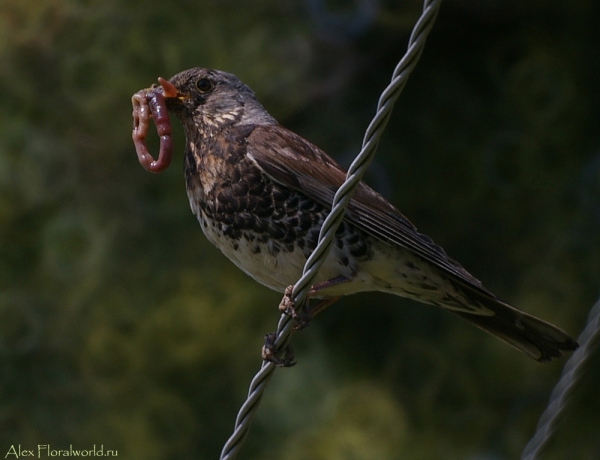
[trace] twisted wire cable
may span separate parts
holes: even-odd
[[[598,300],[589,313],[586,326],[578,338],[580,348],[574,352],[565,365],[559,381],[552,392],[547,406],[539,421],[534,435],[525,447],[520,460],[535,460],[549,441],[556,427],[560,415],[566,407],[577,382],[582,374],[583,367],[585,362],[594,350],[600,337],[600,300]]]
[[[342,220],[347,206],[355,190],[373,158],[380,138],[387,124],[394,104],[404,87],[410,74],[416,65],[422,53],[427,36],[432,28],[442,0],[424,0],[423,11],[414,27],[410,37],[407,51],[393,72],[392,80],[380,97],[376,114],[366,131],[362,148],[348,170],[346,179],[335,194],[331,211],[325,220],[321,229],[317,246],[306,262],[302,276],[294,286],[291,297],[297,312],[303,307],[309,290],[329,251],[335,232]],[[263,393],[276,365],[272,362],[263,361],[261,368],[251,382],[247,399],[239,410],[233,433],[221,451],[221,460],[232,460],[237,456],[248,434],[251,421],[257,409]],[[274,343],[276,350],[284,350],[290,340],[293,329],[293,322],[290,316],[284,314],[280,317]]]

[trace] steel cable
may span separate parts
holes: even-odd
[[[600,335],[600,300],[591,308],[586,326],[578,338],[579,349],[574,352],[565,365],[560,379],[552,392],[547,406],[539,421],[534,435],[525,447],[520,460],[535,460],[550,440],[555,429],[560,415],[568,404],[569,399],[582,373],[583,365],[594,350]]]
[[[325,220],[321,229],[317,246],[305,264],[302,276],[294,286],[291,297],[297,312],[303,307],[309,290],[328,253],[336,231],[343,218],[347,206],[356,188],[374,156],[380,138],[387,124],[394,104],[403,89],[423,50],[427,36],[432,28],[442,0],[425,0],[422,13],[414,27],[410,37],[407,51],[393,72],[392,80],[380,97],[376,114],[366,131],[361,150],[349,168],[345,181],[336,192],[331,211]],[[239,410],[233,433],[224,446],[220,455],[220,460],[232,460],[237,456],[248,434],[251,421],[257,409],[267,384],[276,366],[273,362],[263,361],[261,368],[251,382],[247,399]],[[293,328],[293,322],[290,316],[283,314],[279,320],[274,345],[277,350],[284,350],[289,342]]]

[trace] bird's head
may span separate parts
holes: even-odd
[[[193,129],[208,132],[218,131],[227,126],[234,124],[252,124],[256,125],[275,124],[276,122],[256,99],[254,92],[234,75],[222,71],[200,68],[193,68],[176,74],[168,81],[159,78],[168,110],[176,115],[183,125],[185,130]]]

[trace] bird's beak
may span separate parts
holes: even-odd
[[[158,78],[159,83],[163,90],[163,96],[166,98],[177,98],[180,100],[188,99],[189,96],[178,92],[175,86],[167,80],[161,77]]]

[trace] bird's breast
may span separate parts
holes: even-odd
[[[320,229],[328,211],[323,205],[296,190],[274,181],[254,162],[246,157],[244,143],[221,136],[220,140],[207,139],[202,143],[190,144],[186,157],[186,175],[187,191],[191,209],[198,219],[206,237],[240,268],[259,282],[277,291],[282,291],[300,277],[305,261],[316,246]],[[367,238],[351,224],[345,223],[337,234],[335,244],[326,264],[320,270],[320,278],[329,279],[342,275],[351,278],[356,274],[358,261],[369,257]]]

